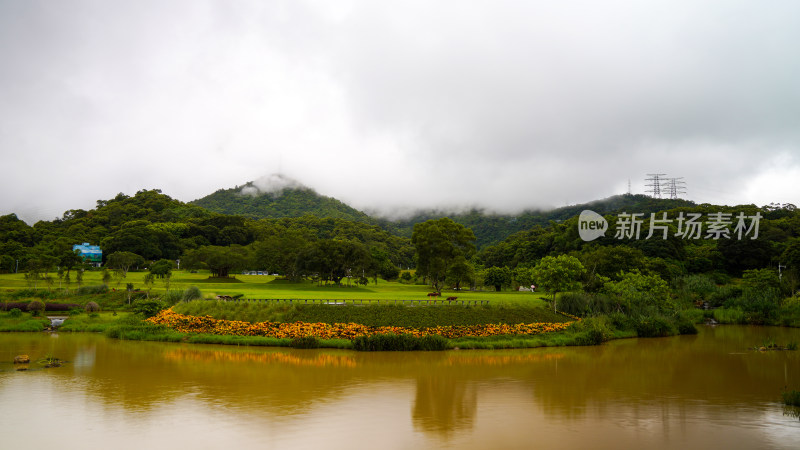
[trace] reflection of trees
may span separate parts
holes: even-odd
[[[416,393],[412,414],[413,423],[415,428],[426,432],[435,432],[447,436],[452,435],[455,431],[472,428],[477,410],[477,388],[475,384],[452,376],[432,374],[418,377]]]
[[[799,340],[796,329],[721,327],[703,330],[699,336],[616,341],[597,347],[490,351],[361,353],[335,350],[305,350],[117,341],[91,334],[63,334],[55,339],[39,333],[0,335],[0,355],[9,362],[17,354],[29,354],[33,361],[50,354],[69,363],[47,373],[67,389],[81,390],[100,402],[136,413],[155,409],[189,394],[205,404],[251,412],[266,418],[308,413],[321,404],[337,402],[347,406],[350,396],[373,395],[372,386],[390,389],[416,379],[416,392],[410,416],[415,430],[447,437],[461,429],[478,429],[478,393],[482,399],[497,398],[498,393],[523,400],[515,404],[521,417],[533,411],[560,418],[608,417],[640,408],[643,415],[652,414],[653,408],[688,410],[693,402],[713,400],[714,404],[730,405],[754,401],[777,401],[782,386],[800,386],[800,352],[753,352],[747,350],[770,337],[781,344]]]
[[[793,352],[775,352],[760,354],[746,349],[762,336],[789,331],[795,338],[787,336],[783,341],[797,340],[797,331],[789,330],[736,327],[719,327],[715,329],[703,329],[701,335],[654,339],[637,339],[614,341],[602,346],[570,349],[560,360],[534,366],[524,381],[536,403],[542,406],[547,413],[563,416],[581,416],[590,411],[594,414],[606,415],[621,407],[635,412],[639,408],[686,409],[701,401],[732,405],[763,399],[775,398],[781,386],[800,382],[800,354]]]

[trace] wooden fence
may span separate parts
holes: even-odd
[[[447,300],[443,299],[425,300],[388,300],[366,299],[240,299],[234,299],[229,297],[219,296],[220,300],[236,302],[256,302],[294,304],[339,305],[346,305],[361,306],[375,304],[390,304],[406,306],[471,306],[488,305],[490,300]]]

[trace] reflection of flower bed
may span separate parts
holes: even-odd
[[[182,315],[168,309],[147,320],[151,323],[165,325],[179,332],[245,336],[261,336],[281,338],[293,338],[311,336],[321,339],[352,339],[359,336],[369,336],[377,334],[410,334],[416,337],[431,335],[438,335],[448,338],[473,337],[484,337],[504,335],[531,335],[566,330],[572,323],[495,324],[460,326],[442,326],[418,329],[414,328],[383,326],[379,327],[362,325],[353,323],[340,324],[308,323],[301,322],[289,323],[264,322],[256,323],[215,319],[210,316],[199,317]]]
[[[476,365],[487,366],[507,366],[511,364],[530,363],[534,362],[539,363],[544,361],[557,360],[561,359],[565,356],[561,353],[531,353],[533,354],[496,356],[489,355],[449,356],[444,365],[451,366]]]
[[[352,357],[341,355],[317,354],[312,357],[301,358],[294,354],[282,353],[234,353],[229,350],[221,351],[199,351],[182,348],[164,353],[165,359],[178,360],[189,360],[205,362],[248,363],[252,362],[261,363],[278,363],[309,367],[356,367],[356,362]]]

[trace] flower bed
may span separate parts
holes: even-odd
[[[147,320],[149,323],[164,325],[180,332],[246,336],[262,336],[280,338],[293,338],[311,336],[320,339],[353,339],[359,336],[371,336],[377,334],[408,334],[418,337],[438,335],[448,338],[473,337],[485,337],[503,335],[531,335],[566,330],[572,323],[493,324],[460,326],[441,326],[417,329],[417,328],[383,326],[379,327],[362,325],[354,323],[340,323],[334,324],[297,322],[291,323],[262,322],[256,323],[215,319],[210,316],[188,316],[176,313],[170,308]]]

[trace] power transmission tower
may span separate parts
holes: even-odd
[[[651,189],[648,189],[644,192],[651,193],[653,198],[661,198],[661,189],[663,182],[661,177],[665,176],[667,174],[645,174],[649,177],[645,181],[651,182],[644,186],[651,187]]]
[[[678,177],[676,178],[667,178],[662,186],[669,194],[669,199],[678,199],[680,194],[686,194],[686,187],[685,189],[686,182],[682,181],[683,177]]]
[[[628,182],[628,188],[627,195],[631,196],[631,182],[629,177]]]

